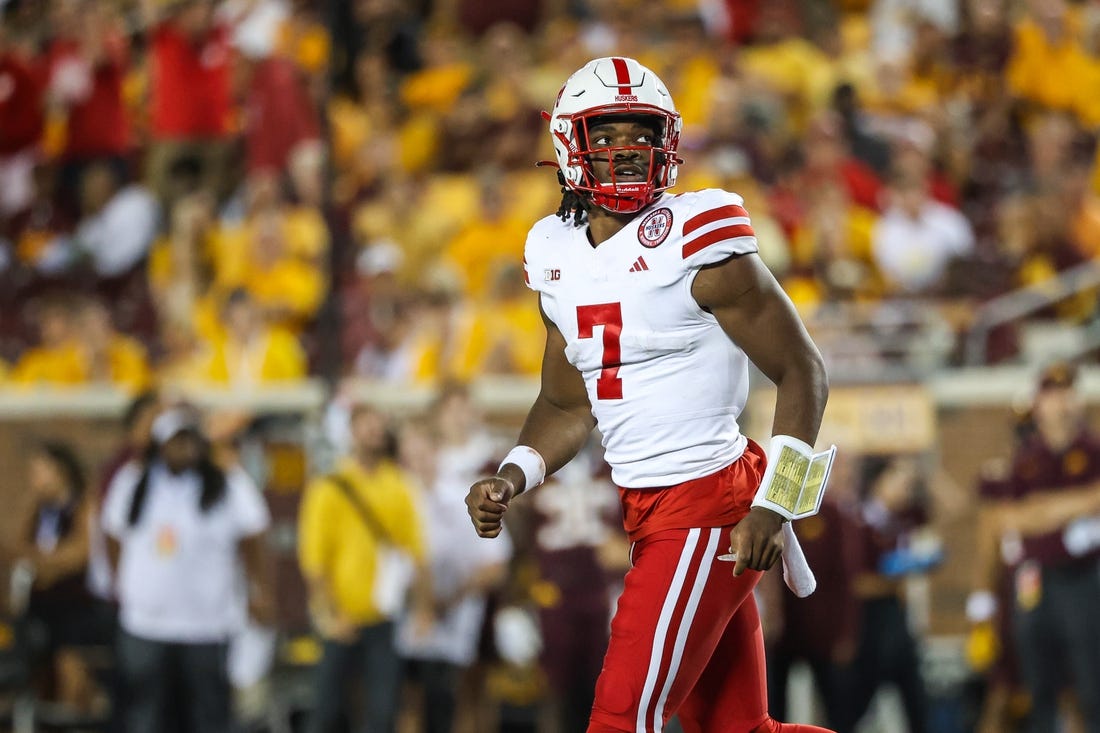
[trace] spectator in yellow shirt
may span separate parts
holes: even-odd
[[[528,297],[523,282],[524,274],[516,262],[497,266],[492,289],[484,303],[469,305],[460,320],[458,337],[454,340],[457,352],[449,374],[463,381],[485,374],[501,374],[534,376],[538,374],[545,341],[540,329],[541,317],[536,301]]]
[[[308,140],[300,143],[291,150],[288,159],[288,175],[295,203],[285,208],[284,215],[286,236],[291,254],[320,267],[326,266],[325,256],[329,247],[329,232],[321,210],[324,205],[325,182],[324,173],[326,155],[324,145],[319,140]]]
[[[424,67],[404,77],[399,91],[401,100],[410,111],[427,111],[441,115],[449,112],[462,93],[472,81],[474,70],[473,66],[463,58],[467,52],[466,46],[454,29],[441,24],[426,29],[420,40]]]
[[[487,299],[493,273],[505,262],[515,262],[521,260],[529,224],[508,214],[508,201],[502,188],[503,180],[498,176],[488,176],[481,181],[480,192],[480,207],[481,217],[463,228],[450,243],[444,254],[445,260],[456,268],[461,277],[465,294],[475,300]]]
[[[81,301],[78,305],[66,299],[45,303],[38,318],[42,344],[26,352],[11,372],[12,381],[27,384],[50,384],[73,385],[91,382],[112,384],[130,392],[138,392],[148,387],[152,380],[144,347],[135,340],[116,331],[111,321],[111,314],[101,302],[91,300]]]
[[[237,248],[239,253],[224,252],[218,255],[216,285],[224,292],[239,288],[246,289],[259,306],[271,317],[288,328],[297,330],[313,318],[321,304],[325,291],[325,278],[316,263],[297,256],[288,237],[289,232],[283,210],[275,205],[263,207],[253,215],[243,231],[244,242],[227,232],[219,248],[227,250]]]
[[[882,284],[872,259],[872,234],[877,217],[874,212],[852,203],[843,185],[835,181],[828,181],[809,192],[807,215],[795,230],[792,243],[795,274],[783,283],[799,308],[816,307],[824,301],[872,299],[882,292]]]
[[[1074,156],[1066,168],[1062,181],[1060,194],[1065,202],[1065,208],[1070,218],[1070,238],[1075,248],[1084,259],[1100,259],[1100,195],[1089,187],[1089,179],[1092,174],[1091,161]]]
[[[178,198],[172,209],[170,231],[151,248],[147,264],[147,275],[163,336],[166,326],[173,328],[184,327],[187,332],[213,340],[221,330],[219,308],[212,284],[211,234],[214,214],[214,200],[208,193],[202,190]]]
[[[1087,52],[1080,41],[1079,21],[1062,0],[1031,0],[1028,14],[1016,25],[1013,52],[1007,70],[1007,85],[1015,96],[1043,107],[1073,112],[1084,125],[1100,124],[1100,96],[1096,92],[1100,79],[1100,61]]]
[[[86,366],[77,340],[71,302],[61,299],[52,299],[42,303],[36,318],[40,340],[39,345],[25,351],[10,373],[10,379],[14,382],[26,385],[72,385],[84,382],[87,377]]]
[[[394,463],[385,416],[361,404],[350,411],[351,450],[332,474],[316,478],[306,489],[299,518],[299,561],[308,585],[311,616],[323,640],[323,656],[316,669],[315,706],[309,729],[312,733],[329,733],[336,730],[341,717],[351,711],[344,694],[350,674],[365,665],[360,689],[367,731],[393,731],[399,695],[400,664],[394,645],[394,618],[405,609],[405,594],[418,567],[424,567],[426,555],[420,515],[412,490],[412,480]]]
[[[276,41],[278,52],[293,59],[298,66],[313,77],[323,79],[327,74],[331,50],[331,41],[326,26],[310,6],[295,5],[291,14],[278,28]]]
[[[224,335],[209,347],[211,354],[201,377],[207,381],[238,386],[253,386],[265,383],[300,379],[306,376],[307,367],[305,354],[296,337],[284,329],[266,323],[262,312],[247,290],[237,289],[227,299],[223,311]]]
[[[135,394],[149,387],[152,380],[145,349],[138,341],[115,330],[110,313],[101,302],[91,300],[83,302],[75,314],[78,338],[85,363],[87,381],[109,383]]]

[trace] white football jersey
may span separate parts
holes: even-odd
[[[540,293],[541,306],[566,339],[565,357],[582,373],[616,485],[631,488],[663,487],[711,474],[739,458],[747,443],[737,424],[748,394],[748,358],[725,334],[714,317],[699,307],[690,290],[698,269],[734,255],[756,252],[758,246],[740,196],[721,190],[711,189],[678,195],[664,194],[610,239],[593,248],[587,237],[587,228],[551,215],[536,223],[526,238],[525,267],[528,286]]]

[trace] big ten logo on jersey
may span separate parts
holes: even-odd
[[[592,476],[586,469],[559,472],[554,481],[558,484],[533,494],[533,502],[539,518],[536,539],[538,546],[545,551],[556,551],[579,547],[600,547],[611,537],[615,523],[619,521],[619,500],[617,488],[606,478]]]
[[[545,281],[548,282],[560,281],[561,277],[561,269],[544,269],[544,275]]]
[[[638,238],[640,243],[647,248],[655,248],[665,241],[671,230],[673,216],[670,208],[662,207],[648,214],[641,222],[638,229]]]

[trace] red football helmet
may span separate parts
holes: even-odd
[[[594,59],[572,75],[561,89],[552,112],[543,116],[548,119],[558,164],[568,188],[588,194],[595,205],[616,213],[634,213],[648,206],[661,192],[675,185],[678,165],[683,162],[676,155],[682,124],[681,119],[665,86],[654,72],[632,59],[620,57]],[[590,146],[588,131],[593,118],[620,116],[652,118],[656,126],[658,139],[655,145],[623,146],[594,148]],[[623,150],[644,150],[649,156],[649,171],[644,181],[616,181],[613,165],[610,182],[604,183],[595,177],[591,164],[593,154],[611,156]]]

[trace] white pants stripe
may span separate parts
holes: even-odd
[[[682,591],[692,556],[699,540],[700,531],[694,528],[689,531],[672,580],[664,601],[653,641],[649,666],[638,708],[636,729],[637,733],[647,733],[646,711],[649,707],[660,669],[666,636],[676,604]]]
[[[722,532],[722,528],[711,528],[709,532],[709,538],[685,609],[682,616],[672,652],[666,679],[657,702],[653,720],[654,730],[659,733],[662,729],[664,707],[680,665],[688,634],[691,628],[698,605],[709,576],[713,558],[717,555],[718,545]]]

